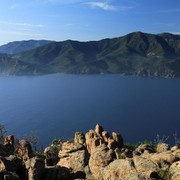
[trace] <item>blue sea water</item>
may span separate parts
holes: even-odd
[[[56,138],[73,138],[74,132],[79,131],[86,133],[89,129],[93,129],[97,123],[103,126],[105,130],[118,132],[123,135],[125,142],[136,143],[145,139],[154,141],[158,133],[161,136],[169,136],[168,142],[173,144],[173,133],[180,135],[180,78],[175,78],[171,79],[129,76],[115,75],[76,75],[54,74],[53,75],[35,76],[19,76],[0,76],[0,123],[5,125],[9,133],[13,133],[20,138],[31,131],[37,132],[42,144],[46,145]]]

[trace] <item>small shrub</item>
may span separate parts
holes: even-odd
[[[163,179],[167,180],[171,180],[172,176],[172,174],[167,170],[161,169],[158,171],[158,175]]]
[[[119,159],[125,159],[126,157],[123,153],[119,153],[118,156]]]
[[[0,124],[0,144],[3,144],[4,142],[5,136],[6,131],[7,133],[5,126],[2,124]]]
[[[136,144],[126,143],[125,144],[126,147],[131,149],[134,150],[138,147],[137,146]]]
[[[159,144],[166,143],[169,138],[169,136],[162,136],[161,138],[159,134],[158,133],[154,141],[154,142],[156,145]]]
[[[173,134],[175,146],[180,147],[180,139],[177,134],[177,132]]]
[[[52,142],[52,145],[58,145],[59,143],[60,142],[56,139],[55,138]]]
[[[42,152],[36,152],[32,155],[35,157],[37,157],[45,159],[46,157],[44,153]]]
[[[72,138],[67,140],[69,141],[67,142],[74,143],[74,138]]]
[[[143,140],[145,141],[139,142],[139,146],[141,144],[145,144],[150,146],[154,146],[154,143],[152,141],[148,140]]]
[[[31,143],[32,147],[35,152],[38,150],[39,144],[39,139],[36,132],[32,131],[28,134],[25,134],[23,137],[24,139]]]

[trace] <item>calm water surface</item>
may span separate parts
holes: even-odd
[[[176,131],[180,136],[180,78],[169,79],[161,78],[147,78],[130,76],[112,75],[93,75],[89,76],[55,74],[49,75],[33,77],[18,77],[14,76],[0,77],[0,123],[4,123],[10,133],[14,133],[19,137],[32,131],[37,131],[41,141],[44,145],[48,144],[55,138],[70,138],[74,136],[74,132],[79,131],[86,132],[98,123],[102,125],[105,130],[118,132],[122,134],[126,142],[136,143],[145,139],[154,140],[157,134],[161,136],[169,136],[169,142],[173,144],[173,135]]]

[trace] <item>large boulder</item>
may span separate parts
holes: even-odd
[[[139,156],[137,156],[133,157],[133,159],[135,168],[137,171],[138,172],[144,175],[148,178],[158,178],[159,176],[158,177],[159,166],[155,163],[149,159],[147,159],[143,157]]]
[[[59,144],[55,145],[57,144],[52,144],[52,145],[46,148],[45,147],[44,154],[46,156],[46,160],[45,163],[46,161],[46,166],[52,166],[56,165],[59,160],[58,154],[61,148],[61,146]]]
[[[180,159],[180,149],[175,149],[177,150],[172,151],[172,154],[178,159]]]
[[[66,142],[62,144],[62,148],[59,153],[59,157],[60,159],[58,163],[56,164],[59,166],[68,167],[66,168],[72,169],[72,170],[74,173],[79,172],[84,172],[84,169],[87,164],[88,164],[89,156],[87,151],[83,145],[79,143],[74,143]]]
[[[64,167],[47,167],[45,171],[45,176],[44,174],[43,180],[71,180],[72,178],[72,176],[69,169]]]
[[[12,135],[10,135],[6,137],[4,141],[4,144],[0,144],[0,156],[9,156],[14,154],[14,136]]]
[[[156,151],[160,153],[165,152],[169,150],[170,150],[170,146],[168,144],[164,143],[158,143],[156,147]]]
[[[90,154],[100,145],[104,143],[104,141],[102,137],[101,138],[100,134],[97,134],[96,131],[92,130],[88,130],[90,131],[85,134],[86,142],[86,146],[89,153]]]
[[[104,131],[102,125],[101,127],[98,123],[95,127],[95,130],[94,131],[100,136],[102,136],[102,132]]]
[[[147,144],[140,144],[135,150],[133,153],[135,155],[140,155],[144,153],[155,153],[155,151],[154,147]]]
[[[26,180],[27,178],[27,171],[24,165],[21,160],[22,159],[20,159],[13,155],[12,155],[8,157],[0,157],[0,171],[5,171],[12,172],[18,174],[18,176],[22,179]]]
[[[171,151],[168,151],[160,153],[147,154],[149,153],[145,153],[141,156],[152,161],[156,164],[158,164],[162,169],[167,170],[171,164],[175,162],[176,160],[177,162],[177,157],[174,155],[173,154]]]
[[[103,179],[106,180],[115,179],[113,180],[123,179],[123,180],[128,178],[130,174],[134,174],[135,175],[134,173],[136,173],[136,169],[135,168],[132,160],[121,159],[117,159],[119,160],[116,160],[110,163],[105,169],[103,175]]]
[[[16,151],[17,156],[23,160],[24,161],[26,161],[32,157],[33,153],[31,145],[28,141],[24,140],[20,140],[18,146],[18,147]]]
[[[76,132],[74,136],[75,136],[74,139],[75,144],[76,143],[85,144],[85,135],[81,132]]]
[[[114,160],[116,159],[116,156],[114,151],[110,149],[104,144],[103,144],[99,146],[93,151],[93,152],[90,157],[89,162],[89,167],[91,172],[95,178],[101,180],[99,179],[103,179],[103,175],[105,167]]]
[[[4,170],[2,171],[0,171],[0,180],[21,180],[21,179],[18,175],[18,174]],[[25,180],[27,179],[22,179]]]
[[[45,164],[44,159],[38,158],[39,157],[35,157],[28,159],[25,163],[26,168],[28,171],[28,180],[43,180],[44,175],[45,171]]]
[[[169,173],[171,174],[173,178],[171,179],[177,179],[179,177],[180,179],[180,161],[176,161],[178,162],[175,162],[171,165],[169,169]]]
[[[107,144],[109,137],[110,139],[110,135],[108,131],[103,131],[102,133],[102,137],[105,143],[106,142]]]
[[[123,138],[121,135],[115,132],[112,132],[112,139],[119,144],[119,146],[123,147],[122,146],[124,145]]]

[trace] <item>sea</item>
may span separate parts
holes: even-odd
[[[180,78],[141,77],[134,76],[114,75],[79,75],[57,74],[34,76],[0,76],[0,124],[4,125],[7,130],[7,134],[13,134],[20,139],[33,132],[37,135],[41,146],[47,146],[55,139],[62,139],[66,140],[74,138],[74,132],[81,132],[85,133],[94,128],[96,124],[101,125],[106,131],[113,132],[117,132],[123,136],[125,142],[135,144],[142,142],[146,140],[154,142],[159,137],[172,145],[175,143],[175,137],[180,137]]]

